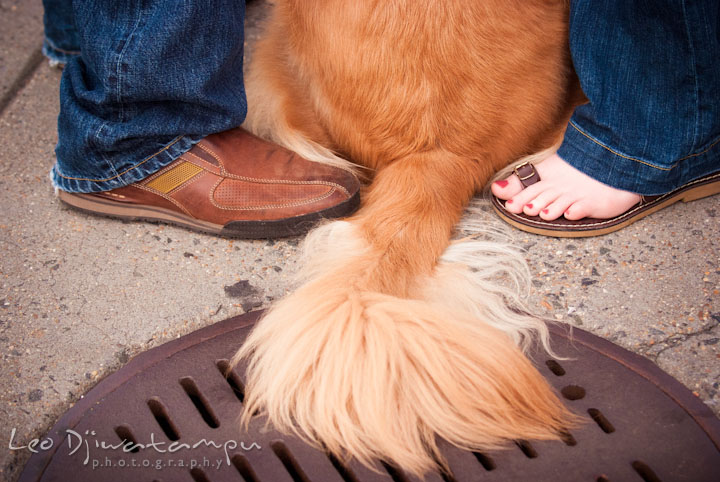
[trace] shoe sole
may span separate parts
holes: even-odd
[[[295,236],[307,233],[315,224],[324,219],[332,219],[347,216],[356,210],[360,203],[359,191],[345,201],[325,210],[294,217],[276,220],[258,221],[233,221],[223,225],[215,224],[162,208],[145,205],[129,205],[106,200],[87,194],[59,191],[58,198],[68,206],[86,213],[130,221],[157,222],[180,226],[195,231],[231,238],[256,239],[278,238]]]
[[[597,222],[572,225],[572,221],[560,222],[546,221],[538,216],[531,217],[524,215],[517,215],[507,212],[497,198],[493,197],[492,206],[496,213],[505,221],[516,228],[529,233],[561,238],[575,238],[600,236],[617,231],[645,217],[680,201],[685,202],[690,202],[720,193],[720,173],[715,173],[699,179],[666,195],[644,205],[639,206],[619,216],[606,220],[593,220]]]

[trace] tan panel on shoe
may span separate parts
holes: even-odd
[[[204,170],[202,168],[188,162],[182,162],[175,167],[160,175],[146,184],[146,186],[152,189],[166,194],[191,179]]]

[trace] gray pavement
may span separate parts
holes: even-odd
[[[11,430],[16,427],[15,446],[43,435],[54,421],[98,381],[138,353],[206,325],[269,304],[289,289],[289,277],[296,267],[299,238],[274,241],[230,241],[162,225],[123,222],[84,215],[61,206],[55,198],[47,174],[54,160],[60,72],[37,60],[42,39],[41,0],[0,0],[0,202],[4,214],[0,220],[0,355],[0,480],[15,480],[29,453],[9,448]],[[529,303],[542,315],[586,329],[654,361],[700,397],[716,414],[720,414],[720,198],[716,197],[669,208],[615,234],[586,240],[560,240],[514,232],[516,243],[526,249],[534,279]],[[263,1],[248,4],[248,43],[258,36],[258,22],[267,12]]]

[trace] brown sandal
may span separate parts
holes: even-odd
[[[523,213],[517,214],[507,211],[502,200],[492,195],[492,205],[497,214],[504,220],[518,229],[531,233],[564,238],[597,236],[611,233],[631,224],[636,221],[679,201],[688,202],[720,193],[720,171],[716,171],[686,184],[675,190],[662,195],[650,196],[643,196],[640,202],[621,215],[608,219],[585,218],[578,220],[569,220],[563,217],[550,221],[545,220],[538,216],[529,216]],[[514,171],[525,188],[538,182],[540,178],[534,166],[527,162],[516,166]]]

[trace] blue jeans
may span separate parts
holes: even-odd
[[[51,174],[55,185],[67,191],[85,192],[113,189],[139,180],[166,166],[205,135],[241,124],[247,111],[242,79],[242,57],[244,2],[237,0],[174,1],[44,0],[46,11],[46,56],[67,63],[62,79],[57,162]],[[720,168],[720,2],[713,0],[575,0],[571,1],[570,43],[574,65],[590,103],[576,109],[558,154],[576,168],[611,186],[647,195],[663,193]]]
[[[244,120],[247,109],[243,80],[243,28],[245,5],[243,0],[185,0],[181,2],[166,0],[45,0],[45,54],[52,60],[65,64],[60,89],[59,141],[56,149],[57,161],[50,174],[54,185],[69,192],[90,192],[114,189],[141,180],[170,163],[205,136],[240,125]]]
[[[590,102],[575,110],[558,154],[573,166],[597,180],[617,188],[645,195],[666,193],[692,180],[720,169],[720,0],[572,0],[571,4],[570,45],[573,62],[583,89]]]

